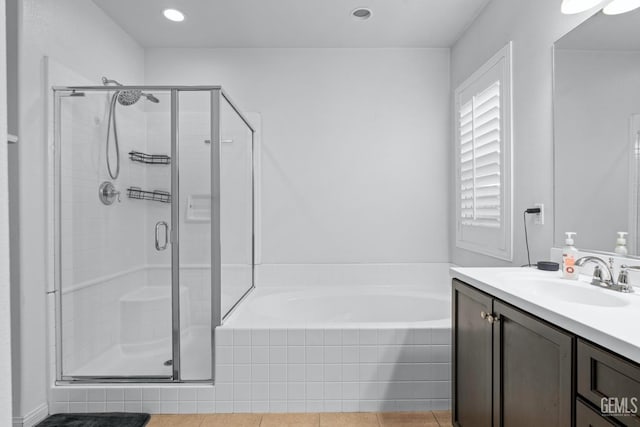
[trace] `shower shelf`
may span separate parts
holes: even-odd
[[[138,187],[131,187],[127,189],[127,196],[132,199],[147,200],[165,203],[171,203],[171,193],[166,191],[159,190],[155,190],[151,191],[143,190]]]
[[[170,156],[164,155],[156,155],[148,154],[136,151],[130,151],[129,156],[130,160],[141,163],[148,164],[168,165],[172,162]]]

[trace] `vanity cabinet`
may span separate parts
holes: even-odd
[[[572,387],[572,353],[574,338],[569,334],[539,319],[459,281],[453,280],[453,420],[455,425],[463,427],[525,427],[529,426],[562,427],[571,426],[574,403],[574,395]]]

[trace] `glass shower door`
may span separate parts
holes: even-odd
[[[254,247],[253,174],[253,128],[219,87],[88,87],[54,88],[54,170],[57,379],[64,381],[159,381],[213,381],[214,377],[214,330],[253,286]]]
[[[245,119],[223,92],[220,101],[220,192],[221,268],[221,314],[223,318],[230,313],[253,286],[254,246],[254,221],[253,130]]]
[[[142,96],[134,104],[126,91],[88,90],[84,91],[55,91],[55,132],[56,240],[58,244],[56,270],[59,325],[58,371],[60,380],[107,380],[130,379],[169,380],[173,378],[172,313],[172,256],[171,233],[172,223],[171,100],[169,91],[153,92],[153,99]]]
[[[212,379],[212,249],[211,138],[211,91],[204,91],[179,91],[178,120],[178,133],[179,199],[175,200],[180,233],[179,277],[180,289],[180,312],[189,314],[180,317],[180,381],[206,381]]]

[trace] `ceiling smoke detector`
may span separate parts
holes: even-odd
[[[355,8],[351,13],[351,14],[354,19],[363,21],[368,19],[372,16],[372,12],[370,9],[366,8]]]

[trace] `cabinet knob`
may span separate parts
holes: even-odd
[[[486,320],[488,323],[492,324],[498,321],[499,321],[499,316],[481,311],[480,315],[482,319]]]

